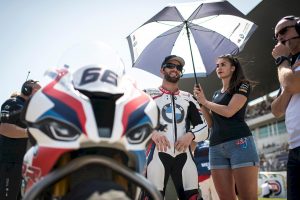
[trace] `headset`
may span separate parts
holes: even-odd
[[[282,18],[281,20],[286,19],[284,20],[296,21],[296,23],[297,24],[293,25],[298,35],[298,36],[293,37],[286,40],[281,41],[281,42],[284,46],[286,42],[290,40],[300,38],[300,18],[292,15],[291,16],[287,16]],[[277,37],[275,36],[274,35],[274,40],[277,41]]]
[[[25,81],[22,86],[21,91],[21,93],[25,95],[25,96],[29,96],[31,95],[33,91],[33,86],[39,81],[35,81],[31,79],[26,81]]]
[[[292,21],[297,20],[296,24],[295,25],[295,29],[298,34],[299,37],[300,35],[300,18],[292,15],[290,16],[283,17],[283,19],[290,20],[294,20]]]

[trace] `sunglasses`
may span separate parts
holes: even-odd
[[[276,33],[273,38],[276,42],[279,35],[283,35],[286,34],[289,28],[295,27],[295,25],[289,25],[291,26],[287,26],[283,28]]]
[[[182,72],[183,68],[183,66],[182,65],[178,65],[171,63],[166,63],[163,67],[165,68],[172,69],[176,68],[178,71]]]

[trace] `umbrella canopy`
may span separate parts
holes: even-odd
[[[196,76],[206,76],[212,72],[215,68],[215,61],[217,57],[223,54],[236,54],[240,52],[249,38],[255,30],[257,26],[252,22],[244,19],[244,15],[227,1],[217,0],[212,1],[199,1],[191,3],[174,4],[166,7],[132,33],[127,38],[129,45],[133,66],[142,69],[159,76],[161,64],[166,56],[173,54],[183,57],[186,62],[184,69],[184,73],[183,77],[190,77],[194,76],[197,82]]]

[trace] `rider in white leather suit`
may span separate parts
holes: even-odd
[[[197,169],[193,159],[190,144],[193,141],[198,142],[207,139],[208,135],[207,125],[202,118],[199,105],[190,93],[178,89],[178,82],[182,74],[182,68],[184,64],[184,60],[180,57],[173,55],[166,57],[162,64],[161,72],[164,76],[162,87],[151,89],[146,89],[145,92],[147,93],[155,100],[160,111],[160,123],[166,126],[165,130],[154,133],[152,137],[153,143],[149,148],[147,160],[147,178],[161,191],[164,197],[166,185],[170,174],[172,177],[179,199],[194,199],[198,194],[198,178]]]

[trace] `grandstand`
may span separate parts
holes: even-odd
[[[252,132],[254,136],[256,143],[260,156],[260,162],[261,171],[285,171],[286,167],[288,151],[287,137],[288,137],[284,121],[284,117],[277,119],[271,112],[271,103],[276,95],[278,91],[277,90],[269,94],[254,100],[250,102],[247,108],[246,117],[246,121]]]

